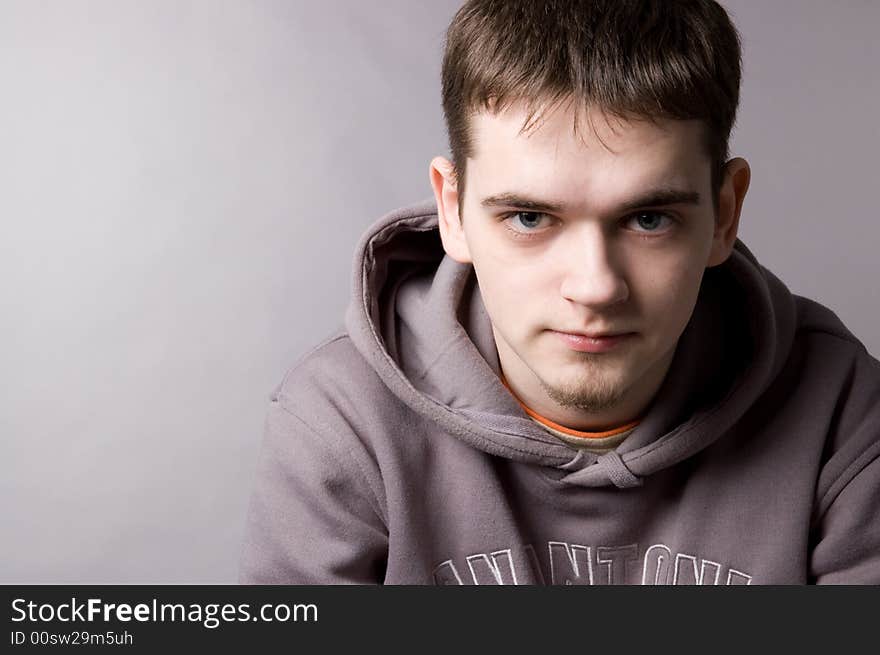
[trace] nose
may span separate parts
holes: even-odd
[[[600,225],[585,225],[580,232],[571,232],[560,255],[560,264],[564,267],[560,291],[564,298],[580,305],[598,308],[607,307],[625,301],[629,296],[629,289],[612,246]]]

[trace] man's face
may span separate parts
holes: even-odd
[[[710,161],[702,142],[702,127],[697,121],[623,122],[591,111],[592,129],[582,114],[575,134],[572,110],[558,109],[534,132],[519,134],[526,116],[522,107],[514,107],[496,116],[482,112],[473,118],[475,153],[467,162],[465,198],[461,208],[463,241],[454,258],[472,262],[493,329],[503,371],[537,410],[553,411],[575,422],[586,413],[618,417],[614,409],[649,400],[665,376],[678,339],[692,314],[705,267],[712,262],[715,221],[710,184]],[[575,332],[584,335],[626,335],[615,343],[565,337]]]

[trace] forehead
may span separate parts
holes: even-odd
[[[601,203],[611,203],[644,191],[645,187],[708,188],[710,172],[709,159],[703,141],[704,129],[700,121],[621,119],[595,109],[577,110],[564,106],[546,111],[536,125],[527,131],[522,129],[529,115],[524,104],[514,104],[500,113],[479,112],[471,118],[473,149],[466,168],[468,188],[481,195],[512,191],[564,198],[568,204],[601,209]]]

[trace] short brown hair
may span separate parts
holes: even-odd
[[[702,120],[705,127],[705,146],[712,164],[712,191],[716,209],[731,130],[736,118],[741,76],[741,48],[739,34],[725,11],[715,0],[467,0],[456,14],[447,31],[442,71],[442,99],[461,207],[467,158],[474,152],[469,118],[480,109],[497,114],[518,100],[526,103],[528,115],[523,131],[536,123],[545,109],[564,101],[573,101],[580,110],[592,105],[605,113],[622,118]]]

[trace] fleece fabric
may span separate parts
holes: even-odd
[[[342,328],[298,360],[271,394],[241,560],[240,582],[266,584],[384,583],[389,584],[721,584],[880,583],[880,364],[827,307],[791,293],[739,240],[726,263],[706,270],[695,310],[678,343],[672,365],[656,397],[633,431],[614,449],[601,454],[566,444],[528,416],[504,384],[491,328],[472,266],[458,263],[443,253],[433,199],[391,212],[367,229],[355,252],[351,301]]]

